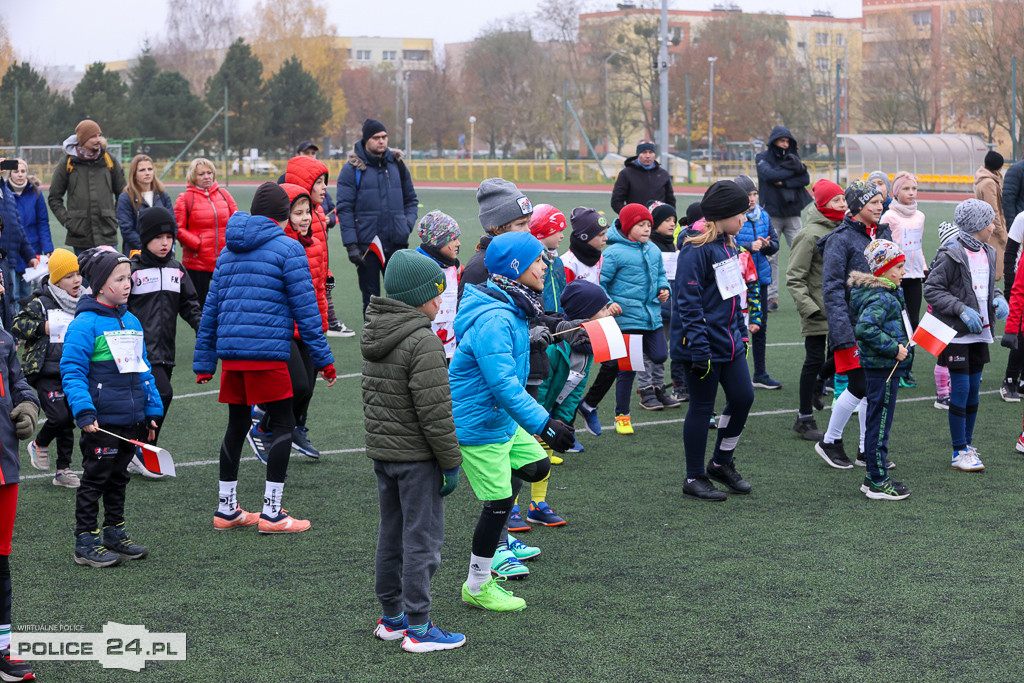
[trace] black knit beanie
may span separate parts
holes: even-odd
[[[143,248],[152,240],[163,234],[170,234],[173,238],[176,234],[177,227],[174,215],[164,207],[158,206],[145,210],[139,220],[139,234]]]
[[[380,121],[369,118],[364,121],[362,128],[362,132],[361,143],[365,146],[369,139],[380,132],[386,132],[385,126]]]
[[[278,222],[288,220],[290,212],[290,201],[286,191],[281,186],[274,182],[268,181],[259,186],[253,198],[249,213],[254,216],[263,216]]]
[[[709,187],[700,202],[700,206],[706,220],[711,221],[721,220],[745,213],[749,207],[749,197],[733,180],[723,180],[716,182]]]

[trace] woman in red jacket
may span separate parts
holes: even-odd
[[[219,188],[215,180],[215,169],[213,163],[204,158],[196,158],[190,164],[186,175],[187,189],[177,197],[174,209],[178,230],[178,239],[183,247],[182,263],[195,286],[201,306],[205,304],[217,257],[225,245],[224,234],[228,219],[237,209],[236,202],[227,191]]]

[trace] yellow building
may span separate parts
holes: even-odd
[[[336,43],[338,47],[345,50],[348,58],[347,65],[352,68],[388,65],[400,71],[428,70],[433,67],[434,40],[429,38],[361,37],[336,37]]]

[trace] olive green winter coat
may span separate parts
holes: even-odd
[[[787,289],[793,298],[800,317],[802,337],[828,335],[828,322],[826,316],[822,289],[823,257],[818,248],[818,241],[838,226],[839,222],[828,220],[815,206],[811,206],[803,227],[793,242],[786,274]]]
[[[65,156],[55,167],[48,195],[48,204],[55,217],[67,229],[66,244],[81,249],[104,245],[116,246],[118,242],[119,228],[116,218],[116,199],[125,187],[124,173],[116,158],[105,150],[96,160],[85,161],[72,154]]]
[[[367,456],[375,460],[394,462],[424,461],[436,458],[444,471],[460,466],[462,458],[455,430],[445,353],[440,338],[432,331],[429,318],[414,307],[393,299],[373,296],[370,301],[361,338],[361,348],[363,356],[362,389]]]

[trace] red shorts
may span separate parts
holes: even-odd
[[[293,396],[292,384],[286,363],[282,361],[253,364],[254,369],[234,369],[226,362],[221,374],[219,402],[238,405],[253,405],[286,399]]]
[[[834,356],[837,374],[845,374],[851,370],[857,369],[861,367],[859,361],[859,352],[857,346],[834,351]]]
[[[0,555],[10,556],[12,548],[12,535],[16,511],[18,494],[18,483],[0,486]]]

